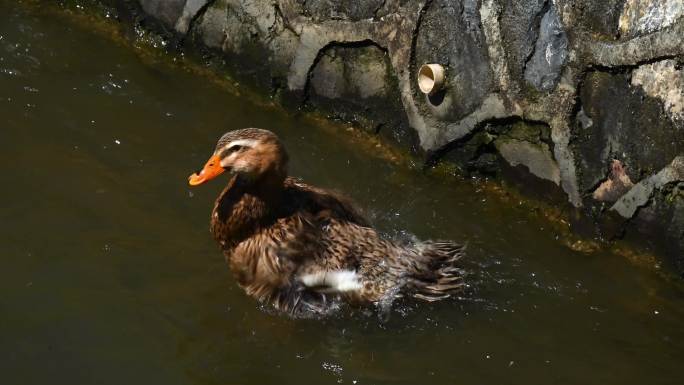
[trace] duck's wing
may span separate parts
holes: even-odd
[[[303,288],[320,293],[339,293],[357,290],[361,287],[358,275],[355,270],[347,268],[350,264],[349,260],[353,255],[351,244],[347,242],[340,242],[330,236],[329,232],[333,231],[341,225],[338,220],[331,219],[328,212],[324,212],[315,217],[308,213],[299,213],[284,220],[288,225],[288,231],[278,231],[277,239],[270,250],[283,267],[288,266],[288,272],[294,274],[294,280]],[[363,228],[351,223],[346,223],[341,226]]]
[[[370,223],[362,213],[356,206],[351,199],[338,192],[309,185],[293,178],[288,178],[285,182],[286,190],[295,202],[296,200],[300,206],[314,215],[330,216],[340,220],[347,221],[365,227],[370,227]]]
[[[230,261],[235,263],[234,271],[246,292],[263,303],[269,303],[277,309],[298,317],[324,314],[334,311],[338,304],[338,299],[334,294],[358,290],[361,286],[356,271],[346,270],[341,266],[347,254],[345,249],[336,259],[330,255],[330,240],[323,229],[320,219],[308,213],[298,213],[291,216],[278,219],[274,225],[261,231],[238,245]]]

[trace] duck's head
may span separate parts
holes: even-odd
[[[267,178],[272,180],[281,181],[286,177],[288,156],[278,137],[273,133],[267,130],[255,128],[246,128],[227,132],[219,139],[213,154],[206,163],[202,170],[193,174],[189,178],[189,185],[194,186],[202,184],[218,176],[227,171],[231,173],[242,177],[247,181],[256,182]]]

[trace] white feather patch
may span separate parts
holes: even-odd
[[[252,148],[256,146],[260,141],[253,139],[239,139],[229,143],[223,147],[222,151],[225,151],[231,148],[236,146]],[[220,165],[224,168],[231,164],[238,155],[238,152],[233,152],[226,157],[221,160]],[[236,171],[242,171],[244,172],[249,171],[250,164],[246,162],[242,162],[241,164],[233,164],[232,168]]]
[[[325,271],[307,274],[300,276],[299,279],[305,286],[314,288],[318,291],[323,292],[344,292],[358,290],[362,288],[362,286],[358,279],[358,275],[355,271],[347,270],[336,270],[334,271]]]
[[[241,139],[230,142],[223,148],[226,149],[236,146],[249,147],[251,148],[255,146],[259,141],[254,139]]]

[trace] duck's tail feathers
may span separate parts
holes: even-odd
[[[459,265],[459,261],[465,254],[466,246],[449,241],[429,241],[416,244],[418,256],[412,265],[411,284],[414,290],[413,297],[431,302],[448,298],[454,293],[462,290],[465,285],[463,279],[464,271]]]

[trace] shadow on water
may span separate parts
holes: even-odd
[[[38,12],[24,11],[0,1],[0,166],[4,180],[0,192],[0,246],[3,264],[0,276],[0,368],[6,384],[80,383],[253,384],[325,383],[394,384],[495,383],[670,384],[677,381],[684,358],[684,291],[681,284],[602,252],[579,254],[560,245],[552,228],[523,209],[482,195],[475,184],[448,180],[398,166],[357,148],[359,143],[273,108],[252,104],[171,65],[147,66],[136,54],[82,28]],[[209,212],[221,182],[190,191],[186,186],[186,176],[204,162],[219,135],[229,129],[250,126],[272,128],[282,137],[292,157],[291,173],[312,183],[345,191],[370,213],[379,230],[392,234],[405,231],[421,238],[444,238],[469,243],[468,265],[470,289],[461,297],[434,304],[399,303],[384,324],[374,314],[356,310],[328,320],[292,320],[264,312],[237,288],[207,230]]]

